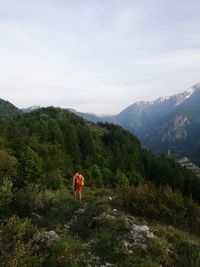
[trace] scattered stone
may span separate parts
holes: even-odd
[[[153,239],[154,238],[154,234],[151,232],[150,231],[149,227],[145,225],[138,225],[134,224],[133,223],[131,232],[132,238],[133,239],[135,243],[143,243],[146,239],[147,238]]]
[[[138,244],[143,244],[145,243],[147,238],[151,238],[150,239],[154,238],[154,235],[151,231],[150,233],[149,227],[145,225],[141,225],[133,224],[131,228],[130,234],[128,236],[128,240],[131,240],[135,245]]]
[[[84,213],[86,209],[86,205],[88,204],[85,203],[83,204],[84,208],[80,208],[74,212],[74,214],[71,219],[64,224],[64,228],[66,232],[69,230],[72,225],[78,221],[79,216],[83,214]]]
[[[93,218],[94,221],[97,222],[108,221],[115,220],[115,217],[112,215],[104,213],[102,213],[102,214]]]
[[[137,219],[135,217],[131,216],[130,216],[126,219],[132,224],[137,222]]]
[[[133,231],[136,233],[136,237],[138,233],[138,235],[142,234],[146,237],[148,238],[152,238],[150,239],[154,238],[154,235],[151,231],[150,233],[149,227],[145,225],[141,225],[133,224],[133,228],[132,226]]]
[[[127,219],[130,226],[130,231],[129,233],[125,235],[125,240],[122,241],[122,243],[128,254],[134,253],[133,252],[133,246],[140,245],[144,250],[147,249],[148,245],[148,239],[152,239],[155,238],[154,234],[150,230],[148,226],[144,225],[135,224],[136,220],[134,217],[128,217]]]
[[[74,214],[79,215],[83,214],[85,212],[85,208],[81,208],[77,210],[77,212],[76,210]]]
[[[88,242],[83,244],[83,246],[87,248],[92,246],[95,242],[95,240],[93,239]],[[91,254],[90,250],[89,252],[88,250],[88,254]]]
[[[117,209],[113,209],[112,211],[115,215],[118,211]]]
[[[128,248],[130,244],[127,240],[123,240],[122,242],[125,248],[128,249]]]
[[[66,224],[64,224],[64,228],[67,232],[70,228],[70,225]]]
[[[37,237],[36,238],[36,242],[42,243],[48,246],[50,246],[54,244],[55,242],[59,241],[60,238],[55,231],[48,231],[50,232],[45,232],[39,233]]]
[[[37,213],[32,212],[31,214],[33,219],[36,219],[37,221],[41,221],[43,217]]]
[[[114,267],[114,265],[110,263],[106,263],[102,265],[99,266],[102,267]]]

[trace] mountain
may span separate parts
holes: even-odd
[[[27,108],[20,109],[25,113],[29,113],[33,111],[37,110],[41,108],[40,106],[35,105]]]
[[[78,112],[76,114],[88,120],[95,122],[99,121],[113,123],[121,126],[132,133],[137,136],[145,147],[152,150],[157,153],[168,153],[168,150],[175,157],[181,157],[186,156],[196,163],[200,165],[200,158],[199,154],[200,149],[199,145],[200,141],[200,95],[200,84],[196,84],[184,92],[168,97],[161,97],[153,101],[148,102],[140,101],[128,107],[115,116],[100,117]]]
[[[179,157],[186,156],[195,163],[200,164],[200,105],[200,85],[197,85],[191,88],[191,95],[188,97],[180,104],[169,114],[160,119],[159,121],[155,122],[153,126],[149,128],[147,133],[143,135],[142,140],[143,144],[150,149],[158,153],[165,153],[169,150],[171,154],[175,157]]]
[[[98,115],[90,114],[92,113],[87,113],[79,112],[73,109],[69,108],[67,108],[67,110],[86,120],[96,123],[100,121],[100,117]]]
[[[21,114],[21,111],[15,106],[9,102],[2,99],[0,99],[0,121],[2,121],[13,117],[19,114]]]
[[[139,138],[141,138],[146,130],[155,123],[155,122],[171,113],[173,111],[177,109],[177,107],[183,103],[193,95],[196,90],[200,89],[200,84],[196,84],[191,88],[179,94],[169,97],[161,97],[153,101],[146,102],[144,101],[137,102],[130,106],[125,109],[118,114],[113,116],[100,116],[84,113],[78,112],[73,110],[76,114],[88,120],[95,122],[99,121],[112,123],[117,124],[121,126],[135,135]]]
[[[114,118],[118,123],[120,125],[131,132],[135,134],[140,138],[142,137],[145,131],[157,121],[166,116],[175,110],[188,99],[189,99],[198,88],[200,88],[200,85],[198,84],[187,90],[182,93],[169,97],[160,97],[154,101],[148,102],[141,101],[134,104],[130,106],[118,114]]]

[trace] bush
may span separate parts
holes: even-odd
[[[10,155],[9,154],[8,152],[4,150],[0,150],[0,181],[1,181],[6,177],[7,177],[11,178],[16,176],[17,172],[17,161],[15,157]]]
[[[63,185],[64,181],[64,178],[63,177],[60,169],[55,169],[53,170],[47,174],[47,176],[42,180],[43,184],[47,185],[48,187],[49,188],[50,188],[54,190],[60,189]]]
[[[84,267],[88,266],[86,263],[85,250],[80,241],[69,236],[68,236],[64,238],[63,238],[59,241],[53,246],[47,249],[48,257],[47,257],[43,266],[48,267]]]
[[[17,266],[28,267],[36,266],[38,267],[42,266],[43,261],[45,258],[45,254],[40,252],[39,246],[34,242],[35,237],[38,232],[37,228],[33,225],[29,219],[21,219],[17,216],[13,216],[1,223],[0,228],[0,256],[1,266],[6,266],[19,267]]]
[[[0,255],[1,266],[4,267],[10,267],[8,266],[17,267],[44,267],[43,263],[45,259],[46,255],[45,254],[40,252],[39,247],[31,241],[26,243],[25,243],[18,241],[12,252],[9,254],[4,255],[3,254],[2,259]]]
[[[175,267],[199,267],[200,265],[200,248],[195,245],[190,244],[186,243],[182,243],[179,248],[177,257],[175,262]]]
[[[144,217],[150,220],[154,220],[158,221],[191,231],[200,234],[200,228],[199,226],[200,222],[200,206],[196,203],[190,198],[184,198],[182,194],[177,191],[173,191],[170,187],[166,187],[158,188],[151,185],[146,184],[135,187],[127,187],[119,190],[118,195],[116,199],[116,204],[120,206],[124,209],[130,212],[135,216]]]
[[[10,203],[12,202],[13,196],[13,185],[12,181],[8,178],[4,178],[1,184],[0,185],[0,216],[0,220],[5,217],[9,215],[11,211],[10,210]]]
[[[27,241],[33,237],[37,232],[37,230],[35,226],[33,226],[30,219],[20,219],[20,218],[16,216],[13,216],[3,222],[0,226],[1,228],[1,232],[0,236],[2,244],[14,245],[19,241],[23,242],[26,241]]]
[[[50,190],[43,186],[35,184],[30,184],[25,187],[17,191],[15,195],[15,200],[13,204],[13,206],[17,212],[21,215],[30,215],[30,213],[35,212],[42,212],[40,211],[46,212],[57,200],[57,192]]]

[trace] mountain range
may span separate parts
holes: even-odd
[[[188,157],[193,162],[199,165],[200,163],[200,83],[198,83],[181,93],[168,97],[161,97],[153,101],[146,102],[144,101],[137,102],[123,110],[119,114],[112,116],[99,116],[92,114],[79,112],[73,109],[68,109],[68,110],[85,119],[96,123],[101,122],[106,122],[119,125],[133,134],[140,140],[143,146],[159,154],[167,154],[175,158]],[[0,121],[23,112],[27,113],[39,109],[39,106],[35,106],[20,110],[9,102],[1,99],[0,102]]]
[[[168,97],[161,97],[153,101],[145,102],[143,101],[137,102],[125,109],[115,116],[110,116],[102,117],[74,111],[77,115],[94,122],[99,122],[99,121],[117,124],[134,134],[142,143],[146,148],[150,149],[159,154],[170,154],[171,156],[179,158],[185,156],[189,157],[193,161],[198,164],[200,164],[200,106],[200,83],[198,83],[181,93]]]

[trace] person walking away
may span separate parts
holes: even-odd
[[[84,177],[78,172],[77,171],[73,177],[73,183],[74,197],[76,201],[77,197],[77,193],[78,193],[80,202],[82,199],[82,189],[84,185]]]

